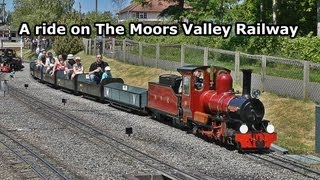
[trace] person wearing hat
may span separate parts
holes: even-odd
[[[112,78],[111,70],[110,66],[106,66],[104,70],[105,70],[103,74],[102,73],[101,83],[102,81],[102,80],[108,78]]]
[[[73,69],[72,68],[75,63],[74,57],[73,54],[68,54],[66,58],[66,60],[67,58],[66,63],[69,69]]]
[[[71,76],[71,80],[73,80],[77,74],[82,74],[84,70],[82,65],[81,63],[81,59],[80,57],[76,57],[75,60],[75,64],[73,66],[73,72]]]
[[[66,67],[67,76],[69,79],[72,74],[73,66],[75,63],[74,57],[73,54],[68,54],[67,56],[67,60],[65,61]]]

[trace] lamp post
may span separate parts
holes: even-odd
[[[320,0],[318,0],[317,3],[317,37],[320,38]]]
[[[98,10],[98,0],[96,0],[96,8],[95,6],[96,10],[95,8],[97,14]]]
[[[315,134],[315,151],[318,153],[320,153],[320,105],[318,104],[314,107],[316,108],[315,110],[316,116],[316,120],[315,125],[316,123]]]

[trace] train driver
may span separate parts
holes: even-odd
[[[196,90],[201,90],[203,87],[203,75],[201,71],[199,70],[198,70],[194,72],[194,85]]]

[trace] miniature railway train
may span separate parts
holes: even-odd
[[[120,78],[115,78],[105,79],[98,85],[88,80],[88,75],[84,74],[77,75],[74,80],[70,80],[62,71],[58,71],[52,76],[46,74],[44,68],[36,67],[35,62],[30,62],[30,75],[42,82],[46,83],[56,88],[60,88],[68,90],[75,94],[79,94],[92,97],[97,100],[109,103],[120,108],[150,115],[154,118],[161,120],[168,120],[177,126],[186,128],[190,132],[229,147],[234,147],[239,150],[268,150],[277,137],[274,127],[269,121],[263,119],[265,111],[264,107],[261,101],[257,98],[252,97],[251,92],[251,70],[243,70],[243,91],[241,95],[234,92],[232,82],[231,71],[225,68],[212,66],[185,66],[177,69],[181,76],[170,74],[159,75],[159,82],[149,82],[148,89],[141,88],[128,85]]]
[[[7,72],[18,71],[25,67],[22,64],[22,59],[16,56],[16,52],[14,49],[8,48],[1,48],[0,51],[0,72]]]

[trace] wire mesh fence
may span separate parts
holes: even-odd
[[[184,56],[184,63],[187,64],[200,65],[204,65],[205,51],[206,49],[203,47],[187,45],[183,47],[185,48]]]
[[[223,50],[208,48],[208,65],[220,66],[223,67],[233,70],[235,70],[235,52]]]
[[[168,70],[175,70],[179,67],[185,65],[211,65],[224,67],[231,70],[235,83],[241,83],[242,76],[241,69],[253,69],[252,80],[252,88],[275,93],[281,95],[299,98],[310,99],[320,103],[320,64],[312,63],[306,61],[260,55],[253,55],[244,53],[190,45],[164,44],[149,44],[130,40],[104,39],[99,44],[97,40],[84,39],[85,53],[90,54],[104,53],[107,56],[128,63],[147,66],[160,68]]]

